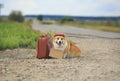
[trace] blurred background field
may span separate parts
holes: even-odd
[[[51,25],[49,24],[58,25],[65,25],[74,27],[81,28],[89,29],[98,30],[110,32],[120,32],[120,20],[118,21],[109,20],[99,21],[81,21],[83,20],[79,21],[66,21],[61,23],[61,21],[55,21],[45,20],[47,21],[42,21],[39,23],[44,24]]]
[[[120,32],[120,18],[118,17],[81,17],[67,16],[43,16],[43,20],[40,20],[40,24],[45,24],[49,25],[50,24],[61,25],[65,25],[74,27],[83,28],[97,30],[112,32]],[[34,17],[33,20],[35,17],[34,15]]]
[[[32,29],[32,21],[34,20],[38,20],[40,24],[45,25],[65,25],[80,28],[90,29],[103,31],[112,32],[120,32],[120,17],[95,17],[89,16],[91,17],[83,16],[76,16],[58,15],[41,15],[43,14],[35,15],[23,15],[21,11],[17,10],[16,10],[9,12],[9,15],[0,15],[0,50],[6,49],[21,48],[35,48],[36,46],[37,39],[42,35],[45,34],[41,31],[36,31]],[[53,32],[46,32],[47,35],[53,36]],[[69,31],[69,28],[68,29]]]
[[[68,22],[60,23],[62,25],[66,25],[80,28],[84,28],[96,30],[99,30],[113,32],[120,32],[120,21],[106,20],[102,21],[72,21]]]

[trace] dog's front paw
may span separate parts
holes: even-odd
[[[63,59],[67,58],[67,54],[64,54],[63,57]]]

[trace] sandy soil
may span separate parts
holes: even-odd
[[[35,49],[16,49],[10,50],[0,51],[0,81],[120,81],[120,39],[116,39],[96,38],[76,38],[70,37],[69,39],[73,41],[75,41],[76,45],[80,47],[82,52],[80,57],[67,59],[61,59],[63,60],[57,59],[36,59],[35,57],[35,53],[36,53]]]

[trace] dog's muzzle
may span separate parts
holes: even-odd
[[[60,46],[62,45],[62,41],[57,41],[59,42],[55,42]]]

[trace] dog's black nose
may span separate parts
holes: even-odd
[[[59,41],[59,45],[60,44],[63,42]]]

